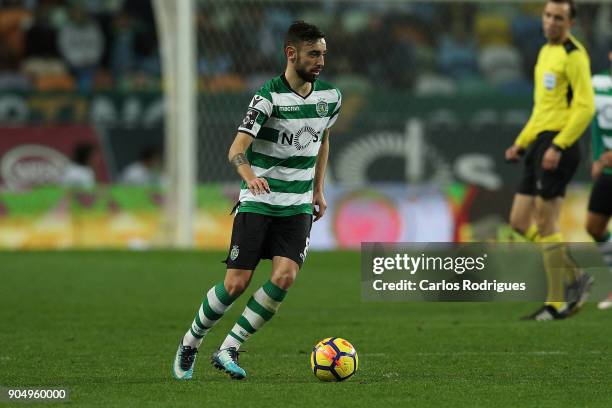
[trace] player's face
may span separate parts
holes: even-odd
[[[573,23],[573,21],[570,16],[570,5],[567,3],[554,3],[549,1],[546,5],[542,17],[544,34],[549,41],[553,43],[559,42],[566,37]]]
[[[325,39],[320,39],[312,43],[302,43],[298,50],[294,66],[296,72],[301,79],[307,82],[314,82],[318,77],[324,66],[324,60],[326,53],[326,44]]]

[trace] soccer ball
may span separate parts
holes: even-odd
[[[341,338],[335,337],[331,337],[323,340],[316,344],[311,354],[311,367],[313,372],[316,377],[323,381],[343,381],[351,377],[357,371],[358,365],[358,356],[354,347],[347,341]]]

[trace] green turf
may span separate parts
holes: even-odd
[[[533,305],[514,303],[481,304],[437,303],[363,303],[360,298],[359,253],[311,253],[301,275],[273,320],[245,344],[241,362],[250,376],[243,382],[231,381],[209,365],[208,358],[240,314],[249,296],[243,296],[203,343],[192,382],[178,382],[171,377],[171,363],[180,337],[188,328],[204,292],[223,277],[220,253],[180,252],[17,252],[0,254],[0,386],[23,387],[64,387],[70,390],[70,401],[62,406],[113,406],[206,407],[249,406],[359,407],[386,406],[604,407],[612,407],[612,312],[598,312],[592,304],[568,321],[540,323],[516,321],[518,316],[531,311]],[[309,354],[314,343],[327,336],[343,336],[353,343],[360,354],[360,371],[345,383],[320,383],[309,371]],[[269,263],[262,264],[250,287],[256,289],[269,275]]]

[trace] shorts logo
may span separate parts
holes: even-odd
[[[316,113],[321,117],[325,117],[328,113],[328,104],[326,101],[322,100],[316,104]]]
[[[230,258],[232,261],[236,260],[239,255],[239,249],[238,245],[233,245],[233,246],[230,253]]]
[[[556,75],[553,73],[544,73],[544,82],[543,80],[544,85],[547,90],[552,90],[555,88],[556,84]]]
[[[299,254],[300,258],[301,258],[302,262],[304,262],[307,255],[307,254],[309,247],[309,237],[306,238],[305,247],[302,253]]]
[[[251,108],[249,108],[245,117],[242,123],[242,127],[247,129],[252,130],[255,123],[259,115],[258,111]]]

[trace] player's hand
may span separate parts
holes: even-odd
[[[505,157],[506,161],[511,163],[518,162],[520,158],[524,152],[524,150],[521,146],[515,145],[511,145],[505,152]]]
[[[247,186],[250,191],[253,195],[265,194],[271,191],[267,181],[265,178],[257,177],[247,181]]]
[[[596,180],[601,174],[605,166],[604,165],[600,160],[598,160],[592,163],[591,174],[593,180]]]
[[[327,204],[322,192],[317,193],[316,191],[313,195],[313,214],[315,215],[314,222],[315,222],[321,218],[324,214],[326,210],[327,206]]]
[[[551,171],[556,169],[558,165],[561,158],[561,152],[553,147],[549,147],[546,151],[543,157],[542,162],[542,168],[545,170]]]
[[[591,175],[594,181],[600,176],[603,171],[604,167],[612,167],[612,151],[607,151],[600,156],[599,160],[593,162],[591,171]]]
[[[607,151],[601,155],[599,159],[599,160],[602,164],[603,167],[612,167],[612,151]]]

